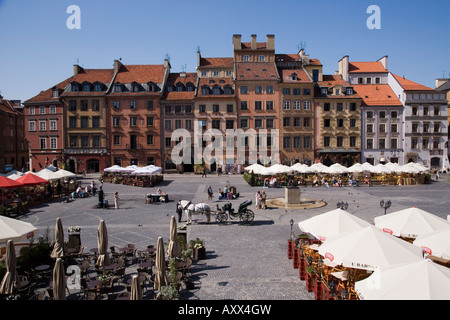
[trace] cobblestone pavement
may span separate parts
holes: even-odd
[[[384,213],[379,204],[382,199],[392,201],[391,212],[414,206],[418,207],[444,218],[449,214],[450,196],[449,198],[450,185],[445,177],[429,185],[411,186],[336,187],[324,188],[301,187],[302,196],[311,199],[324,200],[328,205],[314,209],[282,209],[270,208],[258,211],[252,203],[251,208],[256,214],[252,225],[242,225],[236,220],[230,220],[225,225],[216,223],[213,216],[210,224],[206,224],[206,217],[202,215],[194,216],[194,223],[186,228],[188,240],[199,238],[205,240],[206,252],[206,259],[195,262],[191,270],[196,289],[189,291],[183,290],[180,300],[314,300],[313,294],[306,291],[304,282],[299,279],[297,269],[292,268],[292,260],[287,259],[287,240],[290,234],[290,219],[294,220],[294,233],[299,234],[297,223],[312,216],[335,209],[337,201],[345,201],[349,203],[348,211],[373,224],[373,218]],[[97,247],[97,228],[101,219],[105,220],[108,229],[109,245],[121,247],[129,243],[134,243],[138,249],[144,249],[147,245],[156,243],[158,237],[162,236],[166,243],[169,238],[170,216],[175,215],[176,202],[181,199],[190,200],[194,203],[207,202],[207,189],[210,184],[214,191],[214,200],[211,205],[215,210],[216,202],[222,206],[225,201],[217,202],[217,191],[219,187],[223,188],[228,180],[237,190],[241,197],[231,201],[235,210],[243,200],[251,199],[254,204],[256,191],[262,188],[251,187],[246,183],[241,175],[225,175],[219,176],[209,175],[205,178],[199,175],[187,174],[166,174],[160,188],[169,194],[169,203],[145,204],[145,193],[156,191],[156,188],[143,188],[104,183],[104,189],[109,203],[113,203],[113,194],[118,190],[121,201],[120,209],[94,209],[98,201],[97,197],[78,199],[69,204],[56,202],[32,208],[31,212],[18,218],[30,222],[41,229],[41,235],[47,230],[53,239],[56,218],[60,217],[65,228],[76,225],[81,227],[81,241],[87,250]],[[284,188],[265,189],[268,198],[277,198],[284,197]],[[84,186],[93,180],[97,182],[98,176],[87,176],[82,181]],[[180,224],[186,224],[185,216]]]

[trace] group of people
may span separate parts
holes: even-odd
[[[257,191],[256,196],[255,202],[256,204],[256,209],[266,209],[266,194],[264,190],[260,191]]]
[[[264,180],[264,183],[263,188],[267,188],[272,187],[276,188],[277,186],[277,180],[276,176],[271,176],[270,180],[267,176]]]
[[[72,191],[72,199],[77,198],[82,198],[90,196],[95,196],[97,192],[97,186],[95,182],[93,180],[91,183],[84,188],[81,187],[81,183],[73,193]],[[101,182],[99,188],[99,190],[102,190],[103,184],[103,182]]]

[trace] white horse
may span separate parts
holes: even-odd
[[[207,218],[207,222],[209,223],[210,222],[211,212],[210,206],[208,204],[204,203],[193,204],[188,201],[182,200],[179,204],[179,208],[185,211],[185,212],[187,216],[187,223],[190,224],[192,223],[192,214],[205,214]]]

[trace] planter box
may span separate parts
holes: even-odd
[[[299,249],[294,247],[293,251],[294,251],[293,257],[292,261],[293,259],[293,268],[296,269],[298,268],[298,265],[300,253]]]
[[[305,280],[306,274],[306,261],[303,257],[299,257],[299,264],[298,268],[299,272],[299,276],[300,280]]]
[[[295,247],[294,241],[290,239],[288,239],[288,250],[287,255],[288,253],[288,259],[292,259],[293,257],[293,250]]]
[[[314,294],[315,300],[321,300],[321,294],[322,286],[322,282],[316,280],[314,288]]]
[[[313,275],[309,274],[311,273],[306,272],[306,279],[305,277],[306,283],[306,288],[308,292],[312,292],[313,290]]]

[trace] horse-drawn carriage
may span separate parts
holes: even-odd
[[[248,209],[248,206],[252,204],[252,200],[247,200],[241,203],[237,211],[232,207],[231,202],[226,202],[221,209],[217,203],[217,212],[212,211],[210,207],[207,203],[202,203],[194,204],[187,200],[180,200],[178,204],[178,209],[182,210],[186,213],[187,217],[187,222],[188,224],[192,223],[192,215],[201,214],[206,214],[208,224],[210,221],[211,214],[216,214],[216,221],[220,223],[225,223],[228,219],[239,218],[241,222],[249,224],[253,222],[254,218],[254,214],[252,210]]]
[[[254,214],[252,210],[248,209],[248,206],[252,204],[252,200],[246,200],[239,205],[237,212],[232,207],[231,201],[226,203],[221,209],[217,203],[216,220],[221,223],[225,223],[229,218],[231,219],[239,217],[240,221],[244,223],[252,223],[254,219]]]

